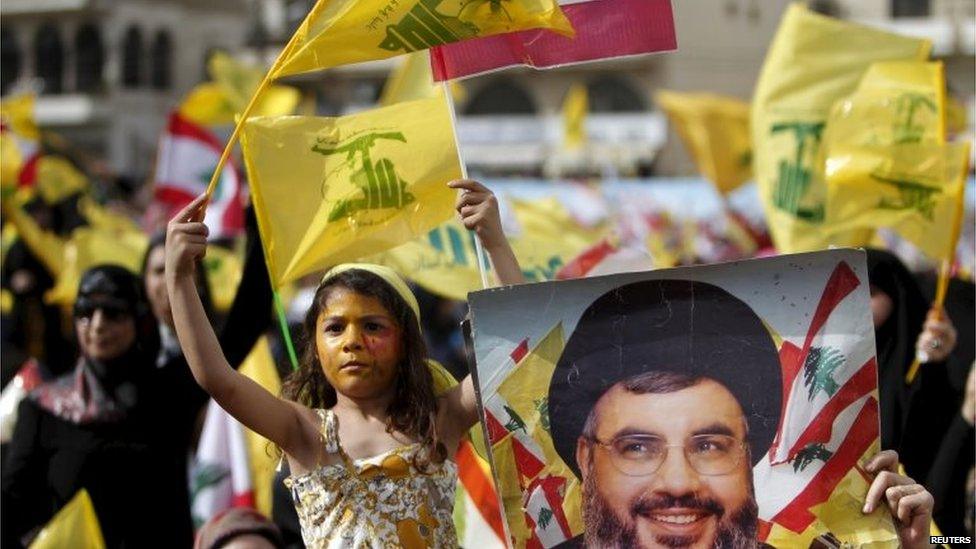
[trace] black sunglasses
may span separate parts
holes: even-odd
[[[96,311],[101,310],[106,319],[110,321],[118,321],[131,316],[131,312],[130,308],[123,304],[108,302],[101,300],[93,300],[85,298],[79,298],[74,305],[74,314],[75,318],[84,319],[89,319],[94,315]]]

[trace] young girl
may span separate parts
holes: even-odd
[[[275,397],[228,365],[206,316],[194,283],[193,262],[205,253],[207,230],[202,221],[205,197],[201,196],[175,217],[168,227],[165,274],[176,331],[196,381],[227,411],[245,425],[277,444],[284,452],[293,475],[288,480],[308,547],[457,547],[452,518],[456,472],[453,456],[462,436],[479,420],[471,377],[439,396],[435,396],[421,331],[417,301],[407,286],[390,268],[353,263],[334,267],[323,277],[304,322],[305,333],[299,370],[284,383],[283,398]],[[459,180],[448,185],[459,190],[457,210],[466,227],[477,232],[493,262],[500,282],[522,282],[521,272],[502,232],[495,198],[489,190],[475,181]]]

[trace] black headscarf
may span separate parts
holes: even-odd
[[[893,305],[891,313],[882,325],[875,328],[879,374],[879,390],[881,398],[881,435],[882,447],[886,449],[900,449],[904,428],[914,387],[905,384],[905,377],[915,357],[915,345],[925,322],[928,306],[915,279],[896,256],[886,251],[875,249],[867,249],[868,278],[871,285],[889,296]]]
[[[118,357],[107,361],[102,361],[82,355],[73,371],[49,383],[41,385],[31,395],[41,408],[66,421],[78,424],[118,421],[126,417],[138,402],[140,390],[157,349],[158,337],[155,324],[143,294],[139,279],[126,269],[112,264],[92,267],[82,275],[74,308],[76,319],[87,311],[103,307],[110,307],[130,314],[135,322],[136,334],[132,346]]]

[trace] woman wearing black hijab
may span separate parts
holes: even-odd
[[[89,492],[108,547],[146,546],[147,533],[161,530],[155,526],[168,519],[151,511],[156,507],[145,502],[154,496],[143,491],[141,479],[154,474],[149,432],[144,421],[144,402],[151,390],[148,381],[157,346],[155,323],[143,297],[138,278],[119,266],[99,266],[86,271],[81,279],[74,309],[74,325],[81,354],[73,371],[40,386],[22,401],[3,472],[1,508],[3,547],[20,547],[24,535],[45,523],[82,488]]]
[[[881,418],[881,448],[897,450],[909,475],[920,480],[925,478],[945,430],[958,410],[958,404],[946,398],[949,386],[944,361],[955,345],[956,333],[951,323],[928,314],[929,304],[923,296],[915,279],[897,257],[887,251],[868,249],[867,254],[869,279],[877,349]],[[927,359],[912,382],[906,383],[906,376],[917,354]]]

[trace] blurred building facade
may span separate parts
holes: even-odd
[[[183,94],[204,78],[206,53],[214,48],[237,50],[244,46],[251,17],[240,0],[4,0],[0,5],[0,64],[2,93],[33,92],[37,95],[36,116],[41,127],[55,132],[92,157],[105,159],[116,172],[141,180],[149,174],[154,161],[158,139],[169,113]]]
[[[790,0],[674,0],[679,50],[636,59],[598,63],[538,72],[515,69],[465,80],[457,105],[461,151],[473,175],[560,176],[602,176],[693,175],[694,166],[652,100],[657,89],[709,91],[749,100],[769,43]],[[0,6],[0,47],[3,93],[19,88],[39,91],[38,115],[40,123],[102,156],[121,172],[144,176],[150,171],[156,143],[167,113],[192,86],[204,79],[205,54],[213,48],[226,48],[245,60],[270,64],[315,0],[5,0]],[[973,110],[976,21],[972,0],[809,0],[810,7],[835,16],[932,39],[936,56],[946,62],[950,90]],[[288,80],[307,94],[302,113],[334,115],[373,107],[396,59],[337,68]],[[588,144],[571,153],[563,149],[561,107],[570,86],[583,82],[589,93]]]

